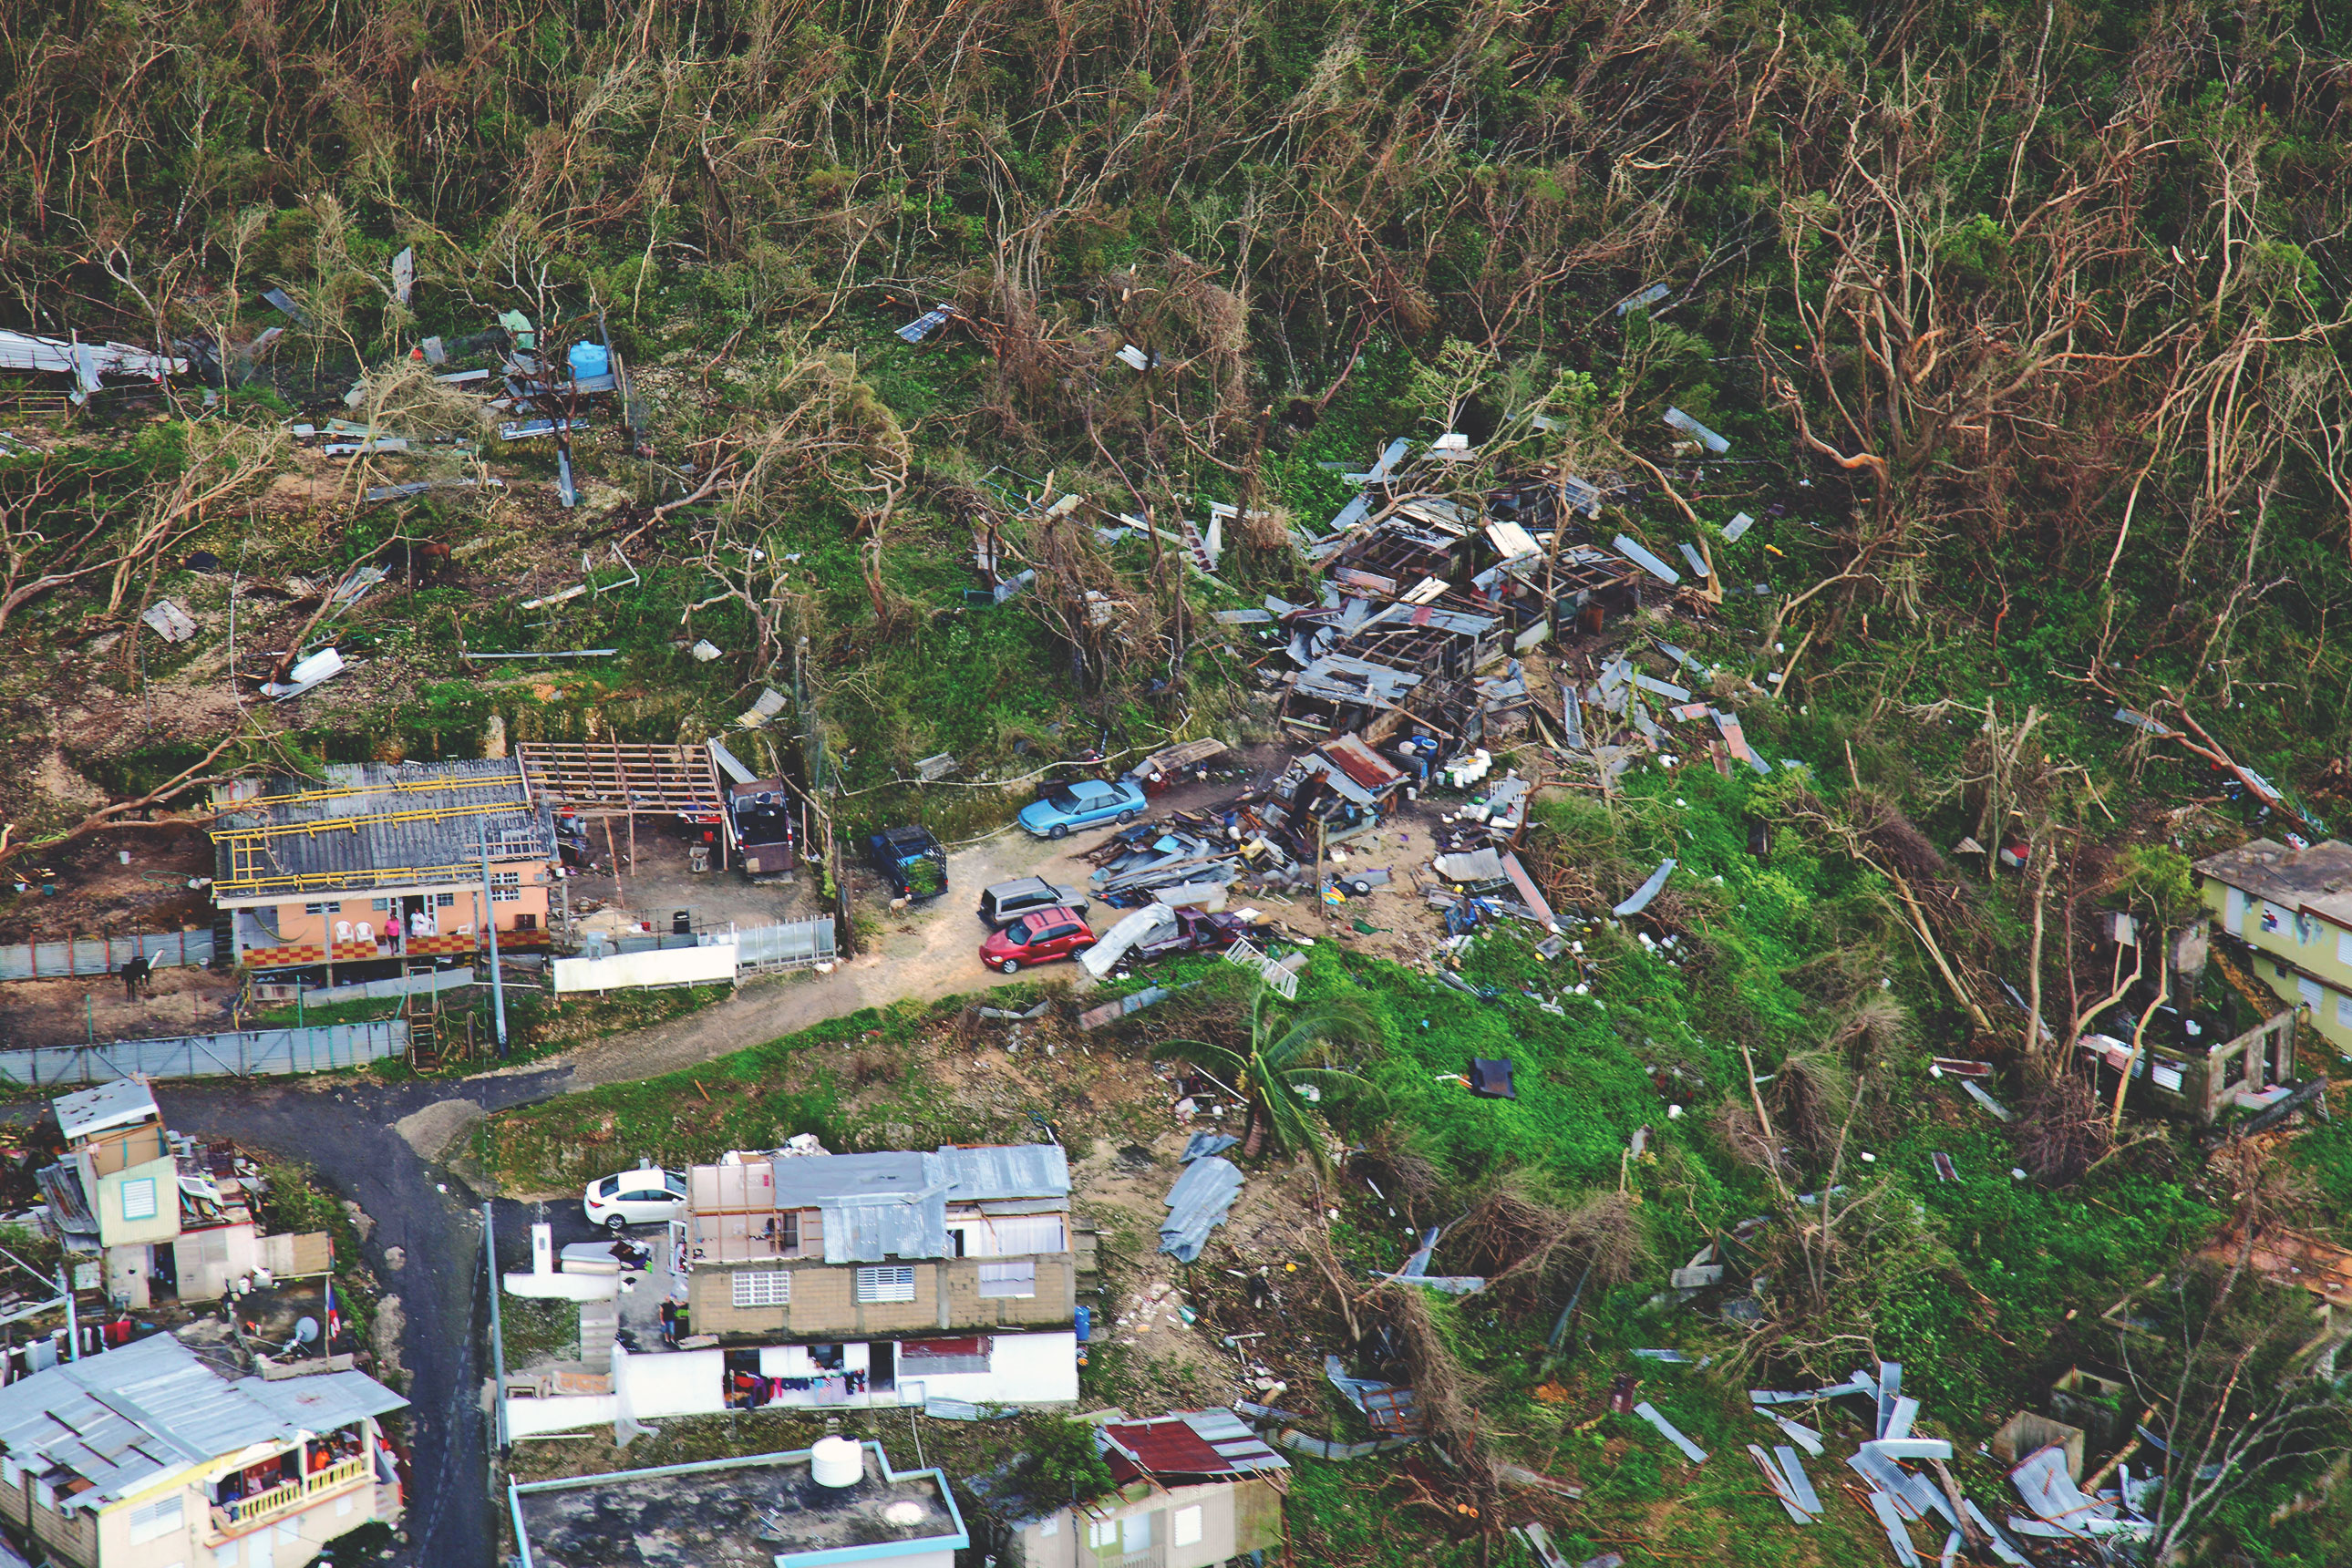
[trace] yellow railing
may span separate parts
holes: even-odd
[[[367,1478],[370,1461],[362,1456],[343,1460],[327,1468],[250,1497],[212,1507],[214,1537],[242,1531],[307,1505],[320,1495]]]

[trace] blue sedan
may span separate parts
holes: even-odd
[[[1112,783],[1094,780],[1052,784],[1019,814],[1019,824],[1034,837],[1060,839],[1074,828],[1112,822],[1124,826],[1144,815],[1147,799],[1139,786],[1126,779]]]

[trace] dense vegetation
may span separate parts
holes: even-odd
[[[2109,1305],[2168,1270],[2200,1351],[2150,1375],[2220,1420],[2238,1395],[2207,1374],[2242,1350],[2267,1390],[2295,1303],[2179,1268],[2185,1254],[2273,1213],[2341,1238],[2352,1152],[2331,1128],[2281,1154],[2109,1128],[2066,1056],[2111,979],[2097,918],[2185,912],[2190,858],[2254,830],[2317,833],[2352,804],[2352,659],[2328,628],[2352,604],[2352,395],[2344,373],[2352,20],[2325,5],[1924,5],[1149,3],[393,0],[374,5],[51,0],[0,18],[0,310],[18,329],[214,344],[234,384],[20,423],[34,449],[0,457],[0,624],[24,655],[0,680],[12,746],[45,763],[0,781],[18,846],[120,799],[257,760],[470,753],[490,732],[667,739],[723,724],[765,685],[806,692],[845,820],[920,810],[943,835],[1002,819],[1000,780],[1078,751],[1263,725],[1236,651],[1203,611],[1303,583],[1281,522],[1328,518],[1384,437],[1466,433],[1465,493],[1505,473],[1617,469],[1640,488],[1609,520],[1661,549],[1706,539],[1734,593],[1674,621],[1782,770],[1771,783],[1648,772],[1545,805],[1540,859],[1597,911],[1669,849],[1688,868],[1652,914],[1677,952],[1591,930],[1584,994],[1509,939],[1477,949],[1478,1002],[1391,966],[1318,953],[1310,996],[1367,1010],[1381,1037],[1361,1064],[1391,1114],[1341,1129],[1418,1187],[1428,1218],[1482,1205],[1498,1271],[1550,1237],[1515,1287],[1412,1320],[1428,1366],[1480,1384],[1493,1431],[1453,1436],[1537,1462],[1540,1379],[1589,1407],[1622,1351],[1680,1331],[1643,1304],[1661,1271],[1748,1215],[1779,1215],[1759,1328],[1720,1331],[1730,1366],[1840,1373],[1870,1352],[1905,1360],[1935,1419],[1978,1438],[2073,1359],[2116,1356]],[[512,309],[555,351],[602,331],[637,371],[644,446],[582,441],[583,507],[555,507],[546,453],[488,445],[509,488],[363,505],[366,484],[480,471],[445,451],[321,468],[287,449],[284,421],[325,413],[440,429],[470,416],[404,363],[421,337],[473,334]],[[229,584],[188,564],[199,549],[253,581],[440,547],[447,577],[400,571],[341,627],[365,671],[289,710],[229,698],[224,662],[142,637],[139,610],[174,594],[216,627]],[[2197,1513],[2178,1545],[2210,1561],[2340,1562],[2342,1416],[2280,1441],[2284,1460]],[[1610,1427],[1598,1518],[1686,1554],[1801,1552],[1724,1460],[1672,1521],[1646,1429]],[[1293,1510],[1313,1560],[1360,1563],[1486,1550],[1398,1532],[1359,1474],[1309,1466]],[[1170,525],[1217,499],[1253,511],[1210,585],[1150,532],[1097,535],[1119,512]],[[1996,1056],[2021,1121],[2004,1130],[1924,1075],[1927,1053]],[[1584,1357],[1538,1366],[1571,1265],[1607,1258]],[[966,605],[974,536],[992,532],[1038,582],[1011,605]],[[1724,1382],[1657,1373],[1707,1447],[1738,1436]],[[478,679],[460,652],[617,647],[612,662]],[[1434,1079],[1476,1054],[1520,1061],[1519,1102],[1468,1101]],[[613,586],[545,624],[520,607],[587,556]],[[246,678],[310,634],[299,601],[248,624]],[[1731,437],[1727,458],[1677,459],[1659,417],[1671,404]],[[798,1082],[761,1120],[829,1128],[832,1089]],[[1949,855],[1964,838],[2031,850],[2022,877]],[[2226,756],[2284,788],[2274,811],[2206,763]],[[890,329],[939,302],[964,312],[919,347]],[[1340,1227],[1354,1263],[1393,1264],[1394,1238]],[[948,1126],[957,1110],[914,1089],[904,1126]],[[947,751],[964,773],[919,791],[913,759]],[[2189,733],[2185,743],[2114,723],[2120,704]],[[404,306],[388,268],[408,248],[418,281]]]

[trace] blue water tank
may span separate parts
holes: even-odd
[[[1074,1312],[1076,1341],[1082,1344],[1090,1341],[1091,1311],[1089,1307],[1081,1305],[1076,1308]]]
[[[610,358],[606,347],[601,344],[583,342],[572,344],[569,352],[568,360],[573,378],[599,377],[610,374]]]

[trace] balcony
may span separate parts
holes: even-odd
[[[326,1468],[231,1503],[215,1505],[210,1509],[212,1529],[208,1544],[241,1533],[306,1507],[324,1496],[366,1480],[370,1474],[369,1459],[363,1455],[340,1461]]]

